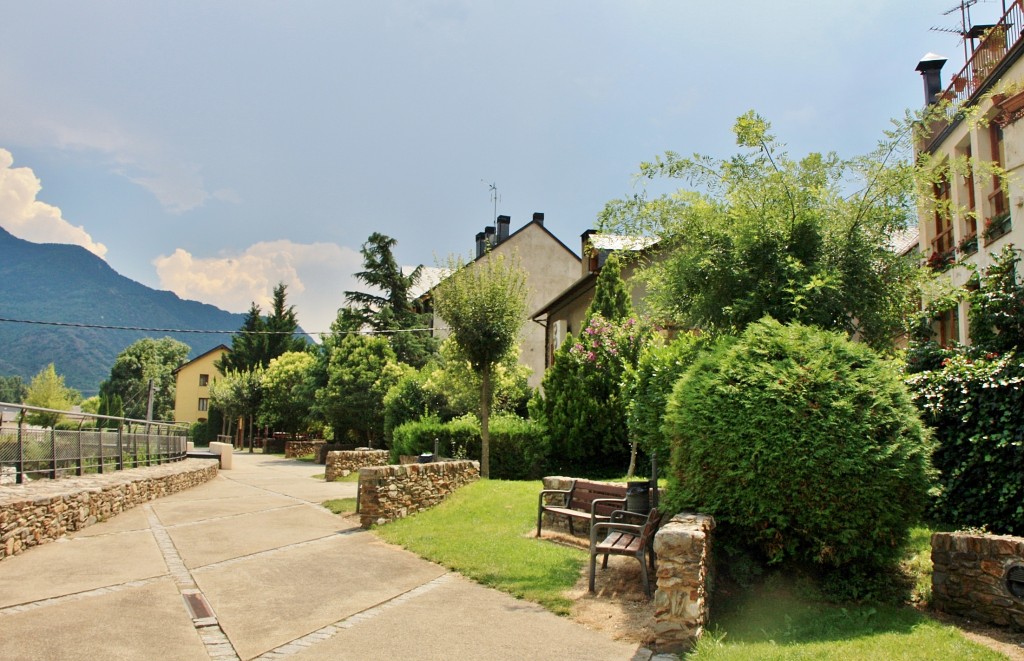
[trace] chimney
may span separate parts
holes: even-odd
[[[927,53],[920,61],[915,70],[921,73],[923,80],[926,105],[934,105],[938,99],[938,96],[943,90],[941,82],[941,70],[948,59],[933,53]]]
[[[581,234],[581,256],[582,276],[585,276],[598,270],[597,256],[597,252],[591,245],[591,237],[598,232],[594,229],[589,229]]]
[[[510,217],[507,215],[499,215],[497,218],[497,241],[499,244],[506,240],[509,235]]]
[[[476,234],[476,258],[480,258],[485,254],[486,250],[486,241],[484,232],[480,232]]]
[[[544,212],[534,212],[533,214],[532,221],[536,223],[541,226],[545,225],[544,224]]]
[[[488,226],[484,229],[486,245],[488,250],[493,248],[496,244],[496,233],[495,226]]]

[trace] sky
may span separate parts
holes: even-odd
[[[351,275],[361,269],[360,246],[374,230],[396,239],[395,255],[402,265],[439,265],[451,254],[472,256],[475,234],[493,222],[497,190],[497,213],[511,216],[512,232],[543,211],[546,227],[578,254],[581,233],[593,226],[606,202],[643,191],[635,177],[639,164],[669,150],[724,158],[736,152],[731,125],[750,108],[766,117],[794,157],[818,150],[853,156],[871,151],[892,119],[923,105],[923,84],[914,67],[927,51],[947,56],[944,82],[964,64],[960,37],[934,28],[960,28],[955,0],[798,0],[710,2],[675,0],[443,0],[354,2],[347,0],[176,0],[172,3],[140,0],[9,0],[0,4],[0,225],[23,240],[79,244],[134,281],[235,312],[268,303],[275,284],[282,282],[306,332],[328,331],[347,290],[364,289]],[[1000,2],[980,2],[972,8],[975,23],[994,22],[1001,13]]]

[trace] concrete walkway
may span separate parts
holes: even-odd
[[[323,472],[322,466],[270,456],[235,454],[234,467],[207,484],[151,502],[65,538],[0,562],[0,660],[224,659],[479,659],[628,660],[649,658],[649,652],[586,629],[537,606],[484,587],[383,541],[318,505],[326,499],[355,497],[355,483],[325,483],[312,477]]]

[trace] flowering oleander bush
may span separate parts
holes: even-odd
[[[628,465],[630,450],[627,426],[627,398],[623,389],[637,363],[642,346],[651,336],[650,328],[633,317],[615,323],[596,314],[576,337],[570,336],[556,353],[553,366],[546,371],[542,384],[542,392],[534,402],[530,413],[545,426],[550,450],[550,467],[552,471],[579,474],[586,471],[624,473]]]

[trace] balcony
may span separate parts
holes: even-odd
[[[1021,38],[1024,33],[1024,11],[1021,0],[1015,0],[996,24],[983,26],[975,26],[967,36],[980,40],[963,69],[952,78],[942,97],[951,101],[952,106],[957,107],[964,103],[980,89],[1008,52]]]

